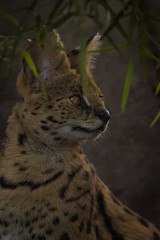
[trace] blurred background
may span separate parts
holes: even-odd
[[[21,66],[22,56],[18,52],[8,52],[8,47],[5,50],[5,46],[17,46],[25,47],[26,39],[32,35],[32,30],[37,30],[40,25],[46,23],[49,15],[51,20],[48,24],[50,28],[56,27],[59,32],[64,43],[67,51],[71,50],[80,44],[81,33],[80,29],[83,27],[88,38],[97,32],[102,33],[102,48],[110,46],[115,50],[108,51],[104,51],[98,56],[95,69],[93,74],[97,83],[103,91],[105,98],[105,103],[111,114],[111,118],[107,132],[102,137],[95,141],[84,143],[85,151],[89,159],[95,165],[98,175],[120,200],[134,210],[156,224],[160,226],[160,120],[157,120],[153,127],[149,127],[160,110],[160,95],[157,87],[159,83],[160,73],[159,66],[160,62],[159,57],[160,36],[155,34],[155,38],[151,39],[154,35],[154,27],[160,31],[160,14],[160,2],[155,0],[135,1],[112,0],[108,1],[104,0],[92,1],[94,5],[88,5],[84,10],[85,4],[85,0],[83,0],[84,6],[80,6],[82,12],[76,14],[75,0],[65,0],[59,2],[67,8],[60,9],[57,0],[17,0],[13,1],[9,0],[0,0],[0,49],[1,53],[0,62],[0,142],[5,138],[5,131],[7,124],[7,118],[12,113],[12,108],[18,99],[16,91],[16,79]],[[127,70],[129,73],[129,63],[132,56],[134,59],[134,70],[131,77],[127,79]],[[140,15],[132,6],[133,2],[141,5],[146,12],[142,11]],[[59,11],[58,15],[63,17],[59,21],[52,19],[57,12],[50,11],[56,6]],[[13,19],[8,16],[14,16],[25,28],[21,30]],[[147,47],[146,56],[143,53],[145,43]],[[124,88],[126,81],[129,86],[125,93]],[[70,3],[70,8],[68,16],[66,10]],[[150,16],[157,20],[151,23]],[[126,48],[117,44],[127,44]],[[90,12],[90,17],[84,15]],[[97,12],[94,8],[95,6],[99,9]],[[128,32],[126,38],[124,31]],[[6,36],[9,36],[9,40],[6,40]],[[141,33],[145,32],[147,37]],[[146,32],[146,26],[149,27]],[[133,22],[135,18],[137,22]],[[120,24],[120,28],[116,25]],[[138,27],[140,24],[140,31]],[[7,58],[11,59],[9,62]],[[131,85],[128,83],[132,81]]]

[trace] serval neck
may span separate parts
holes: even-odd
[[[30,179],[34,180],[47,179],[55,173],[55,172],[67,169],[73,166],[83,165],[86,164],[86,157],[83,152],[80,144],[61,144],[54,146],[51,145],[49,146],[31,136],[29,132],[25,131],[25,130],[19,121],[12,115],[9,120],[9,125],[7,131],[7,137],[5,147],[3,153],[2,160],[5,171],[3,173],[3,167],[1,170],[1,174],[6,176],[8,180],[14,178],[17,180],[18,177],[20,181]]]

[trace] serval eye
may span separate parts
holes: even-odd
[[[70,97],[71,102],[75,105],[79,105],[80,103],[80,98],[77,96],[74,96]]]

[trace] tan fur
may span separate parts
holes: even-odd
[[[59,36],[55,31],[48,35],[42,48],[37,40],[32,41],[28,49],[35,63],[39,73],[39,77],[37,80],[25,61],[17,82],[17,87],[21,100],[15,105],[13,112],[8,121],[7,136],[3,152],[1,154],[0,165],[0,240],[29,240],[33,239],[40,240],[156,240],[160,239],[160,234],[158,229],[138,215],[130,210],[115,198],[108,188],[102,183],[95,173],[95,169],[88,161],[81,147],[81,142],[85,139],[89,139],[97,137],[107,126],[109,115],[100,96],[101,92],[95,83],[89,70],[90,62],[88,57],[87,70],[87,79],[89,87],[88,95],[83,96],[83,91],[80,74],[70,57],[68,58],[63,50],[63,45],[60,41]],[[96,34],[89,43],[89,50],[96,49],[99,44]],[[73,105],[71,96],[81,97],[81,105]],[[78,62],[78,54],[74,58],[77,66]]]

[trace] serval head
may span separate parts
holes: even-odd
[[[100,46],[100,36],[98,33],[89,39],[86,45],[86,52],[87,52],[85,60],[86,64],[86,74],[85,85],[82,79],[80,68],[80,47],[75,48],[68,56],[64,51],[64,47],[57,32],[53,31],[44,39],[43,47],[37,39],[31,40],[29,41],[29,45],[27,50],[35,64],[38,73],[38,77],[35,77],[30,67],[24,59],[23,66],[18,78],[17,85],[18,92],[21,99],[17,109],[20,120],[26,132],[35,139],[42,141],[46,144],[60,143],[65,142],[78,142],[85,139],[89,139],[97,137],[100,133],[104,132],[107,126],[110,117],[109,113],[106,109],[102,98],[103,94],[96,84],[90,71],[93,66],[92,62],[96,54],[92,52]]]

